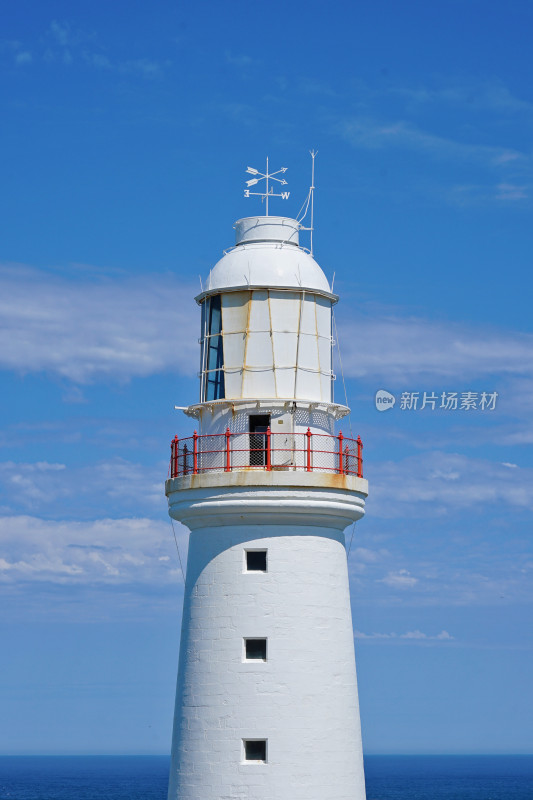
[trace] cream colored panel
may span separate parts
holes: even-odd
[[[248,316],[248,303],[252,292],[232,292],[221,295],[222,318],[222,327],[223,333],[242,332],[246,331]]]
[[[245,343],[246,339],[245,334],[241,332],[242,333],[224,334],[223,339],[223,343],[224,365],[226,369],[235,367],[242,368],[244,361]]]
[[[331,367],[331,343],[330,339],[318,338],[319,358],[320,368],[322,372],[326,371],[330,371]]]
[[[276,377],[277,397],[287,399],[292,399],[294,396],[295,369],[276,369]]]
[[[295,333],[289,333],[273,332],[274,358],[276,367],[294,367],[296,362],[297,336]]]
[[[250,398],[271,398],[275,397],[274,373],[273,369],[267,370],[259,372],[260,371],[245,370],[243,378],[243,397]]]
[[[300,312],[300,300],[301,294],[294,292],[280,292],[270,291],[270,305],[272,321],[272,329],[276,331],[293,332],[297,332]]]
[[[318,355],[317,340],[316,336],[301,334],[300,337],[298,353],[298,366],[307,368],[308,369],[319,370]]]
[[[242,375],[242,370],[232,372],[225,371],[225,399],[241,399]]]
[[[318,373],[305,371],[299,368],[297,378],[297,386],[296,397],[300,399],[313,400],[321,400],[321,396],[320,377]]]
[[[331,302],[325,298],[318,296],[316,298],[316,307],[317,329],[320,336],[331,337],[331,325],[332,313]]]
[[[301,317],[300,332],[303,333],[316,334],[316,325],[315,304],[314,295],[306,295],[303,304],[302,316]]]
[[[246,367],[273,367],[272,340],[269,332],[256,332],[252,331],[247,335],[246,352]]]
[[[331,402],[332,387],[332,383],[330,375],[323,375],[323,373],[320,377],[321,389],[321,400],[325,402]]]
[[[262,331],[270,331],[270,318],[267,291],[262,290],[252,291],[252,296],[249,321],[249,330]]]

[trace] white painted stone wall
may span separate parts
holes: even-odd
[[[295,525],[240,525],[193,529],[190,539],[176,704],[169,800],[225,800],[231,798],[262,800],[364,800],[365,794],[353,638],[346,557],[343,532],[332,528]],[[268,764],[242,764],[242,738],[264,738],[268,740]],[[268,662],[243,662],[243,637],[268,637]],[[268,549],[268,572],[245,572],[245,549]]]

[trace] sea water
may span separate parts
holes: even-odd
[[[393,756],[372,755],[364,757],[368,800],[533,800],[533,756]],[[0,800],[165,800],[170,759],[166,756],[26,756],[10,757],[0,757]]]

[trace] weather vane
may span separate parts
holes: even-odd
[[[244,191],[244,197],[257,196],[266,201],[266,216],[268,216],[268,211],[269,197],[280,197],[283,199],[289,199],[290,191],[282,191],[274,194],[273,187],[269,187],[269,181],[276,181],[282,186],[287,185],[287,181],[284,178],[274,177],[280,173],[284,174],[287,170],[287,166],[269,174],[269,160],[267,156],[266,163],[266,172],[262,173],[252,167],[247,167],[246,172],[256,177],[246,181],[247,188]],[[254,186],[262,180],[266,181],[265,192],[251,192],[249,187]]]

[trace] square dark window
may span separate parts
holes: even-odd
[[[246,660],[252,660],[267,661],[267,642],[266,638],[250,638],[245,640],[245,656]]]
[[[267,550],[251,550],[246,552],[246,571],[256,571],[267,572]]]
[[[266,740],[244,740],[244,757],[245,761],[262,762],[266,762],[266,746],[267,744]]]

